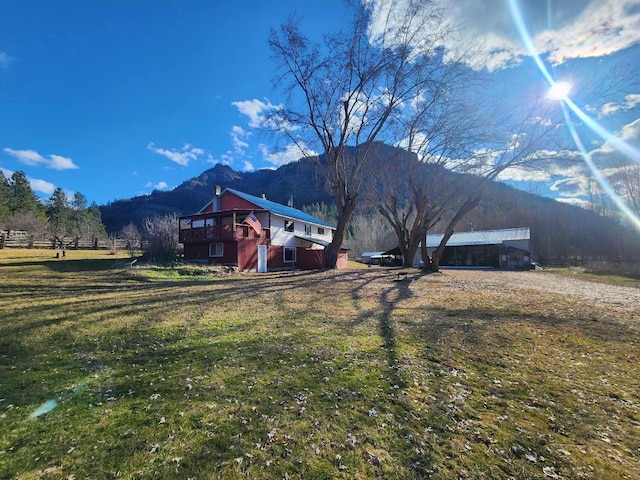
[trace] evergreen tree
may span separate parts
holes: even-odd
[[[0,170],[0,223],[4,222],[9,218],[11,214],[10,205],[10,187],[9,180],[5,177],[4,173]]]
[[[70,216],[71,212],[71,208],[68,200],[62,188],[57,187],[50,198],[47,201],[47,214],[49,226],[54,235],[61,237],[70,232],[71,228]]]
[[[71,202],[70,219],[70,233],[78,237],[91,237],[91,224],[89,214],[87,207],[87,199],[82,193],[76,192]]]
[[[42,210],[41,205],[31,187],[25,173],[21,171],[16,171],[11,176],[9,192],[9,207],[12,214],[21,213],[32,213],[39,214]]]
[[[88,209],[88,214],[90,226],[91,236],[98,238],[107,238],[107,233],[101,217],[101,212],[98,206],[95,202],[92,202]]]
[[[84,194],[80,193],[81,192],[76,192],[73,197],[72,204],[73,208],[74,208],[78,210],[86,210],[87,208],[87,200]]]

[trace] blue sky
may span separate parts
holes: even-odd
[[[274,67],[267,44],[269,29],[278,26],[292,12],[298,13],[304,31],[316,36],[340,26],[346,9],[342,0],[304,1],[285,0],[183,1],[66,0],[62,2],[28,0],[0,2],[0,167],[7,176],[20,169],[26,173],[36,193],[46,200],[57,186],[71,194],[78,191],[99,204],[174,187],[220,162],[240,171],[274,167],[293,159],[296,155],[274,154],[269,139],[260,135],[257,128],[261,113],[282,100],[271,84]],[[605,72],[614,64],[640,64],[640,0],[573,0],[553,1],[532,0],[519,2],[535,44],[548,64],[572,77],[574,88],[606,82]],[[542,78],[532,62],[512,20],[505,0],[461,0],[444,3],[448,20],[465,27],[455,42],[473,40],[479,45],[483,69],[496,86],[511,85],[516,93],[530,82],[539,84]],[[640,128],[640,87],[635,86],[604,97],[580,98],[580,107],[615,135],[636,145]],[[590,174],[583,166],[561,167],[546,173],[511,172],[502,179],[533,191],[578,204],[586,202],[584,186]],[[611,152],[608,141],[592,138],[588,144],[595,157],[604,158]]]

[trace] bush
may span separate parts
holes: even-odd
[[[175,213],[170,215],[157,215],[151,218],[147,218],[144,222],[143,228],[144,232],[144,237],[147,242],[146,253],[152,262],[164,264],[175,262],[178,251],[178,217]]]
[[[588,273],[599,275],[612,275],[635,279],[640,279],[640,262],[619,260],[619,262],[593,262],[588,264],[585,270]]]

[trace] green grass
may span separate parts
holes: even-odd
[[[565,268],[556,267],[552,268],[546,268],[545,272],[553,273],[567,277],[611,285],[632,287],[635,288],[640,288],[640,280],[627,276],[611,274],[603,274],[591,272],[584,268],[578,267],[569,267]]]
[[[529,291],[464,290],[454,272],[420,277],[410,283],[394,281],[396,272],[378,268],[316,273],[225,274],[205,267],[126,268],[119,259],[102,252],[68,252],[66,259],[54,259],[49,251],[0,251],[0,478],[44,478],[273,479],[467,478],[640,478],[640,412],[637,321],[563,297]],[[57,401],[57,407],[31,420],[30,415],[47,400]]]

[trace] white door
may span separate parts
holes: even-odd
[[[258,245],[258,259],[257,272],[260,273],[266,273],[267,271],[267,246],[265,245]]]

